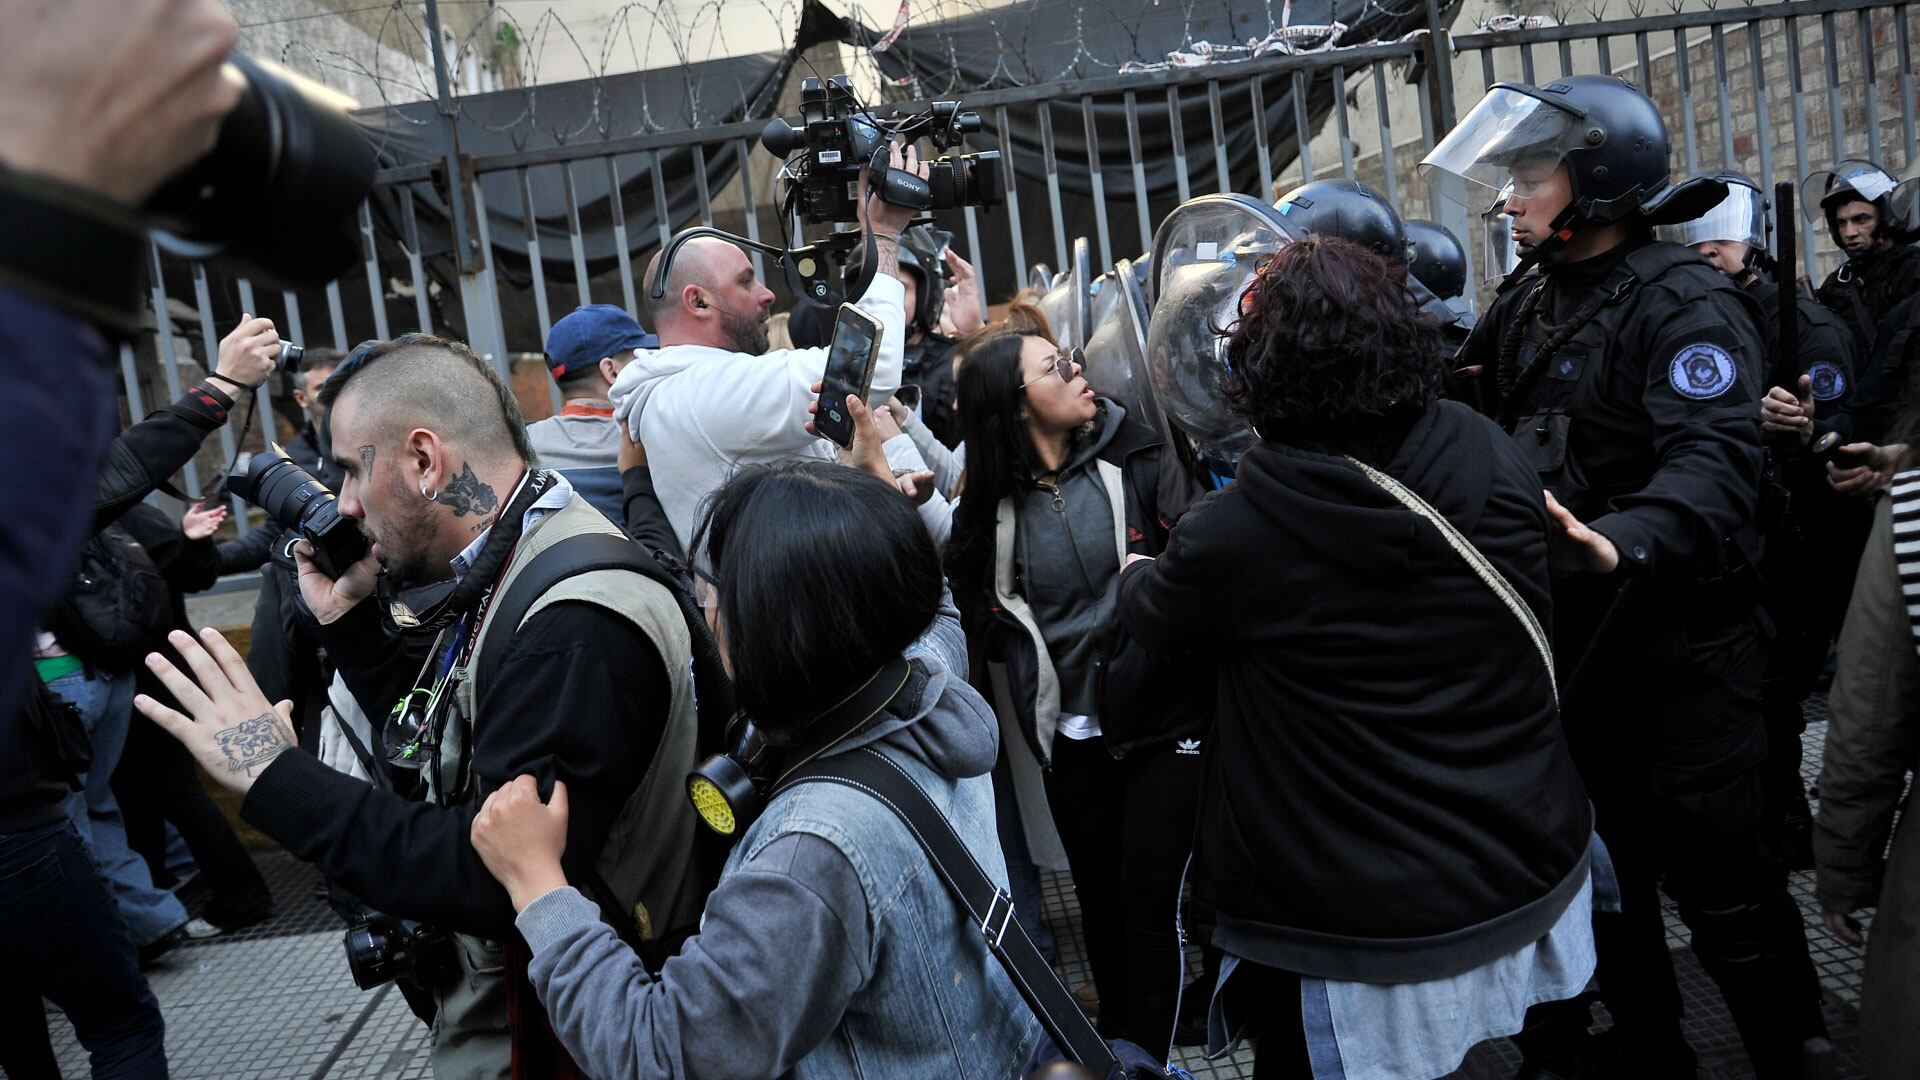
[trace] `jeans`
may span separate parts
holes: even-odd
[[[135,944],[143,947],[162,938],[188,921],[187,911],[175,896],[155,886],[147,863],[129,847],[121,811],[112,791],[111,777],[125,747],[131,722],[134,681],[132,674],[109,675],[89,669],[54,680],[48,688],[79,710],[92,742],[93,761],[84,779],[84,789],[68,796],[67,813],[89,847]]]
[[[45,1032],[44,995],[64,1011],[90,1055],[94,1078],[162,1078],[168,1076],[164,1048],[164,1023],[157,1003],[137,965],[135,950],[106,887],[73,822],[64,819],[17,834],[0,834],[0,1063],[19,1080],[53,1074]]]

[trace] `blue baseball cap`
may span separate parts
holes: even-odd
[[[601,359],[639,348],[657,348],[660,344],[657,335],[647,332],[618,305],[594,304],[577,308],[554,324],[547,338],[545,356],[551,375],[556,379],[591,368]]]

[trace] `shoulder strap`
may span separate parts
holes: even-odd
[[[1589,300],[1552,332],[1503,395],[1500,422],[1504,428],[1516,418],[1512,411],[1531,391],[1558,350],[1574,337],[1606,307],[1626,299],[1637,284],[1677,264],[1670,252],[1656,252],[1659,258],[1642,258],[1644,252],[1666,246],[1655,244],[1629,254],[1607,277]],[[1502,371],[1511,369],[1516,362],[1528,322],[1533,318],[1544,298],[1545,276],[1522,301],[1514,322],[1503,341],[1499,366]]]
[[[1118,1074],[1119,1061],[1017,922],[1011,897],[992,883],[941,812],[905,770],[868,747],[818,760],[791,776],[782,787],[809,782],[831,782],[862,790],[889,808],[920,843],[930,862],[983,935],[987,946],[1003,966],[1019,992],[1057,1044],[1075,1060],[1103,1078]]]
[[[494,624],[475,663],[482,672],[492,672],[533,605],[554,586],[571,577],[598,570],[624,569],[650,577],[662,574],[640,546],[623,535],[608,533],[582,533],[560,540],[533,558],[520,572],[491,615]]]
[[[1544,664],[1557,704],[1558,700],[1557,679],[1552,652],[1546,636],[1535,615],[1506,579],[1457,528],[1416,493],[1390,476],[1353,458],[1348,457],[1368,478],[1407,508],[1432,523],[1455,550],[1514,615],[1533,642]]]

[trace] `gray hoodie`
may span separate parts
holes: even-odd
[[[1038,1023],[902,825],[875,799],[837,784],[800,784],[782,793],[743,837],[708,903],[700,930],[654,979],[573,887],[554,890],[527,906],[516,923],[533,952],[528,974],[559,1038],[589,1076],[634,1077],[912,1076],[988,1077],[1018,1075],[1031,1063],[1042,1038]],[[966,683],[965,641],[950,599],[930,631],[905,654],[921,663],[885,720],[832,752],[872,746],[916,775],[996,882],[1005,883],[1004,861],[995,839],[990,771],[997,754],[997,726],[990,708]]]

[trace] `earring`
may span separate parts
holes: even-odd
[[[423,497],[429,501],[434,501],[436,493],[432,490],[424,485],[423,484],[422,493]]]

